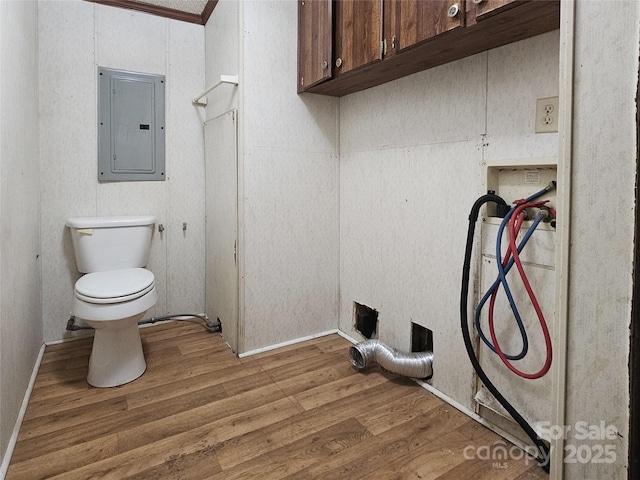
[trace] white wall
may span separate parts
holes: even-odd
[[[247,1],[242,3],[221,1],[207,24],[207,83],[213,83],[219,74],[234,74],[235,62],[240,73],[239,100],[221,87],[207,110],[207,119],[227,109],[228,105],[239,106],[239,134],[240,222],[244,229],[240,234],[244,241],[240,243],[241,267],[241,315],[244,319],[243,352],[337,328],[339,249],[337,138],[338,134],[338,99],[296,93],[297,3],[292,1]],[[238,28],[243,33],[241,38],[235,36]],[[238,24],[232,17],[238,14]]]
[[[234,0],[221,0],[217,4],[205,27],[206,54],[205,63],[206,86],[209,86],[219,80],[221,75],[235,75],[240,73],[240,10],[241,3]],[[240,89],[229,85],[224,85],[207,94],[208,104],[206,108],[205,120],[211,119],[232,109],[239,108]]]
[[[582,441],[569,434],[568,443],[575,445],[612,445],[617,458],[615,463],[577,463],[565,465],[566,479],[581,479],[626,478],[629,432],[629,330],[631,311],[634,235],[635,190],[637,181],[636,108],[635,101],[638,83],[638,65],[640,17],[640,5],[635,1],[610,2],[576,2],[576,25],[574,75],[574,121],[571,203],[571,249],[570,253],[567,388],[567,425],[574,426],[579,420],[591,425],[613,425],[620,433],[615,440],[595,441]]]
[[[465,352],[459,325],[460,282],[470,207],[482,192],[482,163],[489,160],[521,159],[557,156],[558,134],[533,134],[536,98],[558,95],[558,35],[555,31],[432,69],[371,89],[341,98],[340,108],[340,183],[341,259],[340,282],[341,295],[340,328],[358,338],[353,326],[353,301],[379,310],[379,339],[404,351],[410,351],[411,321],[433,330],[435,359],[433,386],[469,408],[473,408],[473,370]]]
[[[38,177],[38,114],[37,5],[33,2],[21,2],[1,1],[0,6],[0,226],[0,338],[0,412],[0,457],[4,456],[42,340],[40,289],[39,210]]]
[[[244,149],[245,291],[245,351],[335,328],[338,312],[339,230],[339,185],[337,99],[296,93],[297,63],[297,2],[252,1],[244,3],[243,35],[244,49],[244,96],[243,115]]]
[[[128,10],[79,1],[51,2],[39,2],[40,92],[42,101],[40,115],[41,145],[40,169],[41,175],[43,274],[42,280],[44,335],[47,341],[74,335],[64,330],[69,317],[74,283],[78,277],[68,231],[64,226],[66,218],[73,216],[115,215],[148,213],[156,215],[157,222],[165,226],[165,233],[154,232],[149,268],[155,273],[159,300],[149,315],[172,313],[201,313],[204,309],[204,181],[203,142],[198,109],[191,104],[191,99],[204,88],[204,27]],[[98,183],[97,178],[97,66],[166,75],[166,88],[167,180],[163,182],[132,182]],[[183,232],[182,223],[187,222],[187,230]]]

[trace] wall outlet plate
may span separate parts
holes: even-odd
[[[536,105],[535,128],[535,133],[549,133],[558,132],[559,97],[550,97],[538,99]]]

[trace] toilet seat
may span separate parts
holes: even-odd
[[[143,268],[131,268],[126,269],[97,272],[90,273],[85,275],[78,280],[75,285],[75,297],[80,300],[94,304],[112,304],[130,301],[139,298],[148,293],[155,287],[155,278],[152,272]]]

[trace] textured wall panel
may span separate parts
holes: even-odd
[[[39,2],[39,9],[40,149],[40,176],[47,181],[40,181],[41,210],[42,278],[43,328],[45,341],[60,339],[66,335],[64,329],[70,314],[74,282],[81,275],[77,272],[69,231],[64,226],[67,218],[73,216],[93,216],[97,214],[97,135],[96,124],[97,67],[94,61],[94,5],[87,2]]]
[[[199,92],[195,92],[194,96],[219,81],[221,75],[236,75],[240,73],[239,18],[239,12],[240,2],[232,0],[223,0],[218,3],[205,27],[205,48],[206,52],[205,69],[206,84]],[[234,108],[238,108],[240,87],[225,84],[218,87],[207,95],[208,104],[205,110],[201,108],[203,119],[211,119]]]
[[[340,98],[340,154],[437,143],[450,143],[458,141],[477,141],[485,131],[486,59],[488,54],[484,53],[425,71],[361,92]]]
[[[536,99],[558,96],[559,54],[559,30],[551,32],[505,46],[488,52],[487,95],[487,120],[485,160],[518,158],[557,157],[558,147],[558,133],[534,134]]]
[[[244,150],[245,299],[245,352],[337,327],[338,289],[338,216],[337,99],[312,95],[297,95],[295,88],[296,70],[297,4],[293,2],[245,2],[244,7],[243,42],[244,73],[243,84],[244,102],[240,117],[243,122]]]
[[[379,339],[403,351],[410,351],[411,321],[433,330],[434,352],[438,360],[434,367],[433,386],[464,404],[470,405],[472,377],[459,332],[459,284],[466,237],[468,210],[478,194],[480,152],[475,149],[473,141],[448,143],[346,154],[341,155],[340,258],[340,284],[341,288],[340,329],[360,339],[353,327],[353,302],[362,303],[379,311]]]
[[[204,145],[200,121],[202,110],[191,103],[191,98],[200,92],[204,84],[204,27],[182,22],[170,22],[169,27],[169,36],[171,40],[169,55],[168,81],[170,122],[168,128],[173,134],[169,136],[168,149],[169,167],[168,268],[171,273],[167,280],[167,303],[171,313],[202,313],[204,309],[204,207]],[[187,223],[187,230],[183,231],[182,223]]]
[[[245,248],[247,252],[245,262],[245,346],[247,351],[328,330],[337,327],[338,281],[338,205],[336,192],[338,188],[337,175],[337,158],[323,153],[306,153],[303,157],[299,153],[280,150],[252,150],[247,152],[245,159]]]
[[[629,391],[628,361],[634,236],[634,218],[637,159],[635,95],[637,91],[640,6],[636,1],[614,2],[615,9],[607,2],[577,2],[577,12],[574,108],[574,148],[572,168],[571,235],[568,335],[567,424],[583,421],[591,425],[613,425],[620,433],[615,440],[588,442],[569,437],[568,443],[575,445],[612,445],[616,455],[616,463],[578,463],[565,465],[566,480],[586,478],[627,478]]]
[[[529,158],[557,155],[557,134],[532,136],[535,98],[558,94],[558,34],[548,34],[457,61],[342,98],[340,106],[340,139],[341,293],[340,324],[342,329],[353,334],[353,301],[379,309],[380,339],[402,350],[410,350],[411,321],[433,330],[435,356],[433,386],[470,408],[474,408],[472,368],[465,352],[459,326],[459,303],[460,279],[469,210],[482,191],[482,160],[488,158]],[[478,282],[473,266],[471,292]]]
[[[78,1],[73,2],[40,2],[40,33],[41,149],[42,197],[43,298],[45,340],[56,340],[70,335],[64,328],[70,313],[74,282],[78,277],[68,231],[64,227],[65,219],[71,216],[113,215],[151,213],[167,228],[164,233],[154,232],[149,267],[156,276],[159,301],[149,314],[159,315],[192,306],[200,312],[204,303],[202,263],[198,253],[203,251],[202,224],[204,211],[203,178],[197,174],[203,160],[203,141],[198,125],[198,113],[189,100],[203,86],[202,69],[204,42],[203,27],[165,19],[142,13]],[[102,183],[97,182],[96,79],[98,65],[127,70],[163,74],[167,76],[167,181]],[[172,271],[176,272],[176,292],[169,294]],[[181,227],[184,220],[194,228],[186,237]]]
[[[38,116],[37,5],[32,2],[1,2],[0,7],[0,126],[0,247],[0,377],[0,457],[4,457],[42,340],[40,290],[39,206],[38,183]]]

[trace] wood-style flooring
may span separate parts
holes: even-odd
[[[141,329],[147,364],[146,374],[133,382],[116,388],[98,389],[85,383],[91,338],[46,347],[6,479],[214,479],[218,480],[251,479],[352,479],[391,480],[408,479],[459,480],[548,478],[533,460],[466,460],[480,446],[486,451],[502,439],[408,379],[384,372],[376,366],[357,374],[348,361],[349,343],[336,334],[241,359],[235,357],[218,334],[209,334],[202,325],[190,322],[177,322]]]

